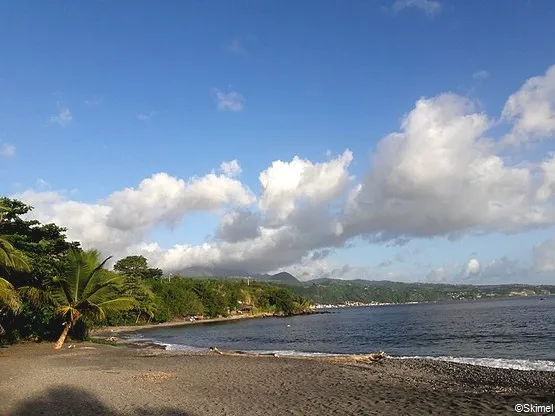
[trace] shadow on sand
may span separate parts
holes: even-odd
[[[118,411],[111,408],[86,390],[69,386],[61,386],[44,391],[36,396],[24,400],[10,415],[17,416],[53,415],[60,416],[70,415],[73,416],[103,416],[108,415],[112,416],[129,415],[147,416],[148,415],[171,416],[193,416],[195,415],[183,410],[168,407],[158,408],[151,407],[145,408],[135,408],[131,405],[124,411]]]

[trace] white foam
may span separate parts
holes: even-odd
[[[555,361],[541,360],[510,359],[496,358],[474,358],[464,357],[442,356],[437,357],[425,356],[403,356],[401,357],[389,357],[396,359],[413,359],[417,358],[422,359],[427,359],[460,363],[487,367],[512,369],[528,371],[555,371]]]
[[[555,361],[543,360],[510,359],[498,358],[479,358],[444,356],[389,356],[389,358],[396,359],[426,359],[451,362],[495,368],[500,368],[513,369],[527,371],[555,371]],[[249,354],[272,355],[298,357],[331,357],[348,356],[353,354],[309,352],[290,350],[247,350],[242,352]],[[130,340],[135,340],[141,342],[152,342],[163,347],[169,351],[207,352],[209,348],[203,348],[180,344],[162,343],[137,334]]]
[[[199,352],[206,352],[208,348],[202,348],[191,346],[179,344],[164,343],[156,342],[157,346],[158,345],[164,346],[166,350],[171,351],[180,351]]]
[[[306,352],[290,350],[249,350],[244,352],[249,354],[268,355],[272,355],[272,354],[281,356],[304,357],[326,357],[343,356],[348,354],[319,353],[321,352]]]

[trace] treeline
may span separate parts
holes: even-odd
[[[130,256],[116,262],[113,272],[105,267],[110,258],[103,259],[97,250],[84,251],[77,242],[67,241],[65,229],[54,224],[43,224],[25,217],[33,208],[14,199],[0,198],[0,342],[12,342],[24,339],[58,339],[55,347],[60,348],[68,335],[78,338],[86,337],[89,328],[95,325],[114,325],[181,320],[188,315],[212,317],[261,312],[286,315],[306,311],[310,306],[310,302],[286,288],[266,284],[241,281],[201,281],[178,277],[162,278],[162,270],[149,267],[143,256]]]
[[[249,313],[266,313],[280,315],[288,315],[301,313],[310,309],[311,302],[287,288],[256,282],[250,282],[246,279],[220,280],[202,280],[177,276],[162,278],[162,270],[149,268],[145,256],[130,256],[118,261],[114,266],[115,272],[125,277],[135,297],[141,302],[133,309],[112,315],[105,323],[109,325],[119,325],[146,322],[162,322],[180,319],[192,315],[212,318]]]

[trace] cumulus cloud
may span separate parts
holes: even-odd
[[[452,94],[443,94],[433,98],[422,98],[403,120],[400,132],[388,135],[379,143],[372,161],[372,168],[363,179],[351,192],[345,209],[344,228],[349,235],[364,235],[373,241],[393,241],[400,238],[443,236],[454,237],[466,232],[479,231],[515,232],[527,228],[550,225],[555,222],[555,213],[552,205],[546,202],[552,198],[553,173],[551,161],[532,166],[509,166],[495,153],[493,143],[483,135],[493,123],[486,114],[476,112],[473,103],[465,98]],[[539,184],[536,177],[542,177],[544,182]]]
[[[52,115],[49,120],[49,124],[57,124],[62,127],[66,127],[72,122],[73,118],[73,117],[69,108],[67,107],[60,107],[58,112],[56,115]]]
[[[243,210],[236,210],[234,211],[228,212],[223,215],[218,229],[216,235],[218,239],[231,243],[260,237],[261,218],[259,214]]]
[[[261,186],[261,193],[259,206],[262,211],[279,219],[283,220],[293,213],[298,208],[299,204],[320,204],[326,201],[330,201],[345,191],[349,178],[348,168],[353,159],[352,151],[346,150],[342,155],[327,162],[317,163],[295,157],[291,162],[277,161],[273,162],[271,166],[259,175],[259,179]]]
[[[237,176],[241,174],[242,170],[238,161],[236,160],[231,160],[233,161],[224,162],[220,165],[220,169],[224,175],[231,177],[233,177]]]
[[[232,90],[228,92],[224,92],[216,88],[212,90],[212,92],[216,102],[218,109],[224,111],[239,112],[244,109],[244,100],[243,96],[239,93]]]
[[[7,158],[14,157],[16,153],[16,148],[13,144],[7,143],[3,143],[5,144],[0,144],[0,155]]]
[[[495,119],[482,112],[468,99],[451,93],[418,99],[413,109],[404,116],[399,130],[383,137],[374,150],[370,167],[358,180],[348,172],[354,157],[349,149],[336,156],[329,154],[324,162],[312,161],[296,156],[288,161],[276,160],[258,175],[260,191],[256,197],[236,176],[240,171],[239,161],[224,162],[220,167],[221,175],[213,173],[184,180],[161,172],[141,181],[137,187],[120,190],[95,203],[77,202],[57,192],[28,191],[17,196],[36,207],[35,216],[44,221],[54,221],[68,228],[70,237],[113,254],[144,254],[155,266],[171,271],[203,266],[255,272],[266,272],[286,269],[311,277],[374,278],[407,279],[403,273],[385,273],[332,263],[326,257],[331,249],[342,247],[357,236],[371,241],[402,245],[415,238],[446,237],[452,239],[470,233],[513,233],[532,228],[555,225],[555,154],[544,155],[543,159],[515,165],[507,162],[499,152],[498,142],[487,135]],[[188,212],[208,211],[220,214],[220,223],[209,239],[201,245],[179,244],[168,249],[145,239],[158,226],[178,224]],[[431,271],[426,278],[430,281],[484,278],[503,263],[482,265],[475,259],[463,265],[444,266]],[[549,123],[519,127],[520,120],[529,117],[523,107],[509,102],[545,101],[546,94],[529,87],[530,79],[519,91],[533,91],[523,95],[513,94],[506,105],[512,118],[505,117],[520,131],[547,134]],[[536,268],[546,270],[551,267],[543,254],[543,246],[537,249]],[[547,75],[531,83],[545,89]],[[401,251],[394,260],[403,262],[409,252]]]
[[[481,269],[481,267],[480,263],[477,259],[473,258],[471,258],[467,263],[464,270],[464,275],[467,279],[468,278],[479,273]]]
[[[420,10],[431,16],[438,14],[441,10],[442,6],[440,2],[436,0],[396,0],[391,7],[394,12],[399,12],[405,9],[410,8],[415,8]]]
[[[174,224],[181,220],[186,213],[198,211],[213,211],[230,203],[245,206],[253,203],[256,199],[253,194],[238,181],[222,175],[209,174],[199,178],[194,178],[188,181],[176,178],[165,173],[158,173],[149,178],[142,181],[137,188],[129,188],[111,194],[105,202],[111,208],[107,224],[120,230],[140,228],[159,223]]]
[[[226,206],[244,206],[252,204],[256,199],[250,190],[237,181],[228,177],[209,174],[202,177],[185,180],[173,177],[165,173],[158,173],[144,180],[135,188],[129,188],[112,193],[105,200],[94,203],[84,203],[71,200],[61,193],[52,191],[44,192],[29,190],[14,196],[36,208],[32,215],[43,222],[55,222],[68,228],[68,238],[82,241],[83,247],[97,247],[110,254],[123,254],[129,248],[142,242],[147,232],[159,225],[174,225],[189,213],[197,211],[215,211]]]
[[[503,140],[508,144],[518,144],[535,140],[552,138],[555,133],[555,64],[546,71],[545,75],[538,76],[528,79],[518,91],[510,96],[506,103],[502,113],[502,119],[513,124],[513,129]]]

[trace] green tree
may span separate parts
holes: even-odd
[[[147,259],[141,255],[133,255],[120,259],[114,266],[114,270],[119,273],[128,277],[143,279],[156,278],[162,277],[163,273],[162,269],[148,267]]]
[[[24,255],[28,267],[13,270],[10,274],[10,281],[15,286],[42,286],[43,282],[49,280],[63,272],[66,259],[65,254],[72,250],[79,250],[79,242],[67,242],[65,233],[66,229],[53,224],[42,224],[36,220],[27,220],[22,218],[31,212],[33,208],[18,200],[6,198],[0,198],[0,204],[3,208],[2,217],[0,224],[0,236],[10,243],[12,247]]]
[[[107,271],[102,268],[110,257],[101,262],[97,249],[88,251],[70,251],[67,257],[67,268],[64,274],[60,277],[53,278],[47,285],[47,291],[48,297],[55,306],[55,314],[63,319],[63,330],[54,348],[58,350],[62,347],[70,329],[80,321],[90,324],[105,319],[108,314],[133,308],[137,301],[129,296],[121,296],[124,280],[122,276]],[[42,302],[37,297],[33,296],[34,301]]]

